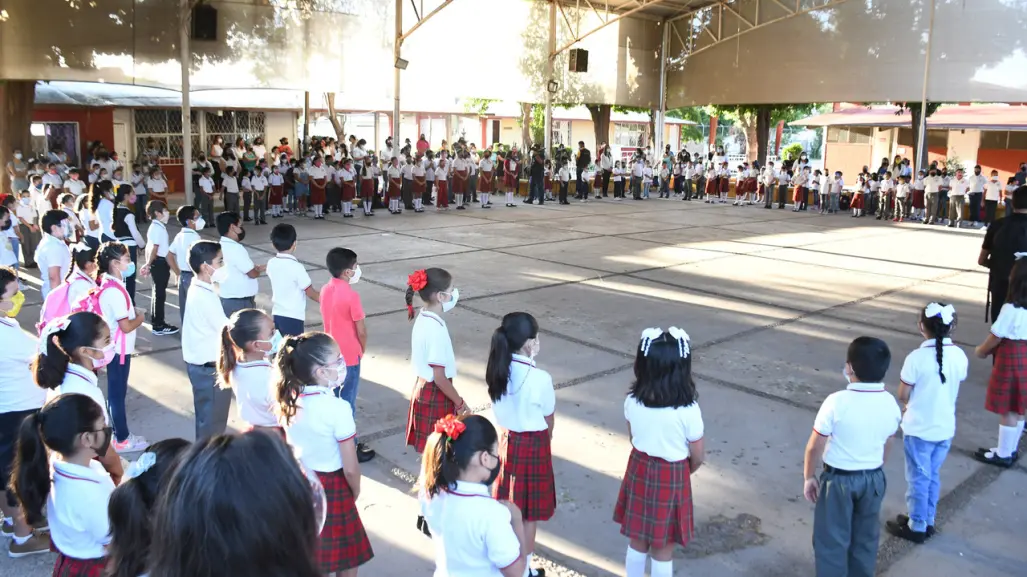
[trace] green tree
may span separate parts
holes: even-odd
[[[707,107],[697,106],[685,107],[669,110],[666,113],[668,117],[676,118],[693,122],[696,124],[681,125],[680,130],[680,142],[674,146],[675,149],[680,148],[682,143],[687,142],[703,141],[705,134],[703,127],[709,125],[710,115]]]
[[[815,104],[760,104],[758,105],[737,105],[711,106],[712,110],[716,115],[725,117],[735,122],[742,128],[746,143],[746,153],[749,161],[758,160],[761,165],[765,164],[768,151],[769,139],[771,127],[779,121],[789,122],[809,115],[816,111],[819,105]]]
[[[895,115],[900,115],[907,111],[910,113],[913,138],[913,146],[917,168],[926,167],[928,156],[927,152],[928,148],[926,138],[922,143],[920,138],[921,118],[925,120],[935,113],[941,105],[941,103],[928,101],[926,109],[922,106],[922,102],[903,102],[895,103],[900,107]]]

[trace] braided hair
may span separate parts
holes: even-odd
[[[929,317],[927,310],[931,306],[929,305],[922,310],[920,324],[925,335],[929,338],[933,338],[935,342],[936,358],[938,366],[938,373],[942,383],[946,383],[946,378],[943,372],[943,355],[944,339],[949,338],[957,323],[957,317],[953,311],[951,323],[946,323],[943,318],[941,313],[937,313]],[[931,303],[943,306],[949,306],[944,303]]]

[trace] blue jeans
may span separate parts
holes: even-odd
[[[304,320],[277,315],[273,315],[274,327],[281,333],[283,337],[290,336],[297,336],[304,333]]]
[[[906,476],[907,484],[906,501],[912,531],[925,532],[928,525],[934,525],[937,505],[940,492],[940,469],[951,447],[951,440],[936,442],[929,442],[916,437],[904,436],[904,446],[906,461]]]
[[[112,361],[107,367],[107,383],[108,389],[107,402],[114,438],[120,442],[125,440],[130,434],[127,422],[127,414],[125,405],[131,362],[131,355],[124,355],[124,365],[120,353],[116,353]]]
[[[530,188],[529,203],[538,200],[539,204],[544,204],[544,193],[543,189],[544,185],[544,181],[542,177],[532,177],[530,181]]]
[[[355,422],[356,405],[357,395],[359,387],[360,371],[360,362],[355,365],[347,367],[346,377],[341,386],[337,387],[334,391],[337,397],[348,402],[353,410],[353,416]]]
[[[12,266],[16,273],[20,272],[20,261],[18,257],[20,254],[20,242],[18,238],[12,237],[10,239],[12,251],[15,256],[15,261]],[[1008,215],[1008,209],[1007,212]]]

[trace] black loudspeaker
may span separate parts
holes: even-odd
[[[214,7],[204,4],[200,4],[195,7],[192,12],[192,31],[191,38],[196,40],[213,41],[217,40],[217,11]]]
[[[569,70],[572,72],[587,72],[588,66],[588,51],[584,49],[569,49]]]

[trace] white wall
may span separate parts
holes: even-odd
[[[897,128],[875,128],[872,137],[871,170],[879,166],[881,159],[888,158],[889,162],[893,159],[895,147],[897,143]]]
[[[276,146],[282,137],[288,138],[290,143],[293,147],[293,151],[298,151],[297,145],[299,141],[297,137],[297,130],[299,119],[299,114],[294,111],[267,111],[265,114],[265,142],[270,152],[271,147]]]
[[[949,131],[947,158],[958,158],[963,167],[969,170],[977,163],[977,156],[979,148],[980,138],[980,130],[973,129],[953,130]]]

